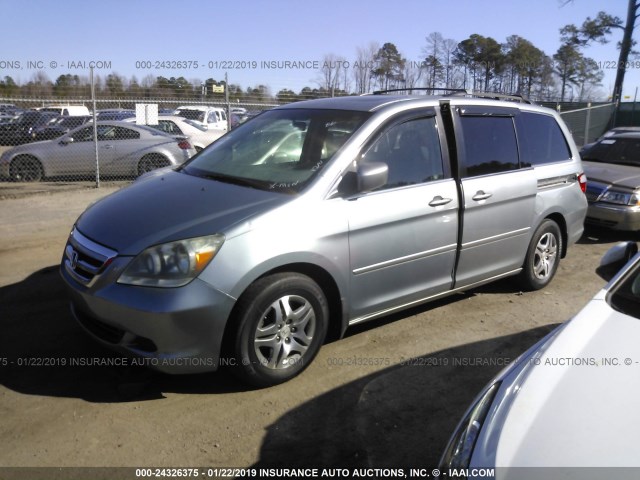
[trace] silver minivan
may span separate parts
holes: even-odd
[[[196,373],[229,366],[245,381],[260,387],[290,380],[308,366],[327,337],[340,337],[349,326],[508,276],[517,276],[523,289],[540,289],[549,283],[568,247],[581,237],[587,206],[584,177],[578,152],[564,123],[554,111],[533,105],[467,95],[415,96],[381,94],[305,101],[272,109],[231,131],[180,167],[152,172],[87,209],[76,222],[65,249],[60,270],[70,293],[73,314],[84,328],[102,342],[157,370],[170,373]]]

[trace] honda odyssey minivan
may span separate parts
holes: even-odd
[[[524,289],[539,289],[549,284],[569,246],[581,236],[587,204],[584,193],[586,181],[578,152],[564,123],[554,111],[513,99],[480,98],[476,95],[418,96],[380,94],[299,102],[272,109],[236,128],[179,167],[155,171],[88,208],[75,223],[62,257],[61,272],[68,286],[73,315],[92,336],[115,349],[141,359],[152,368],[169,373],[196,373],[229,366],[246,382],[259,386],[273,385],[293,378],[308,366],[327,337],[340,337],[349,326],[509,276],[516,276]]]

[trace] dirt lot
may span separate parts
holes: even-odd
[[[604,284],[593,272],[602,254],[623,235],[591,230],[569,253],[550,288],[539,292],[520,294],[508,280],[353,329],[345,339],[324,346],[316,360],[302,376],[278,387],[248,391],[225,372],[193,376],[172,377],[133,367],[75,366],[44,366],[74,359],[113,358],[112,354],[87,337],[71,319],[57,267],[66,238],[75,218],[90,203],[117,188],[111,187],[12,197],[0,200],[0,439],[0,467],[168,466],[235,467],[263,466],[300,467],[435,467],[449,434],[476,393],[497,371],[556,325],[572,316]]]

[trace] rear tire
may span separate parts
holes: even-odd
[[[559,266],[561,253],[563,248],[563,241],[560,229],[556,222],[547,218],[541,224],[533,235],[519,280],[523,289],[528,290],[537,290],[543,288],[552,280]]]
[[[138,170],[138,176],[140,176],[156,169],[168,166],[171,164],[165,157],[159,154],[149,154],[140,159],[137,170]]]
[[[260,279],[248,288],[239,301],[236,317],[237,322],[231,355],[235,373],[242,381],[258,387],[267,387],[288,381],[303,371],[317,354],[326,336],[329,317],[329,310],[326,298],[321,288],[308,276],[296,273],[279,273]]]
[[[10,169],[10,176],[13,182],[37,182],[41,181],[44,175],[42,166],[39,160],[33,156],[22,155],[17,157],[11,162]]]

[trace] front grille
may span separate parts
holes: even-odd
[[[84,285],[91,286],[100,274],[117,255],[116,251],[107,248],[94,242],[83,235],[75,228],[70,235],[65,249],[64,260],[64,265],[66,270],[75,280]]]

